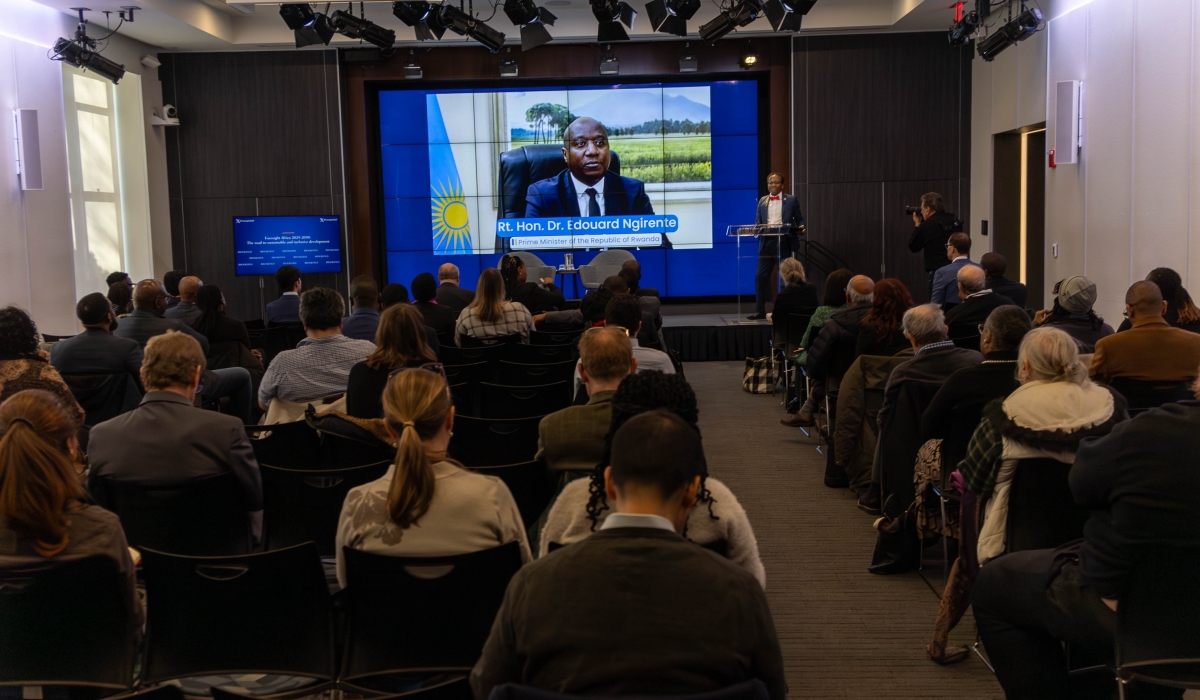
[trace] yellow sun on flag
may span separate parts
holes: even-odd
[[[461,187],[458,183],[449,183],[444,186],[439,183],[432,199],[432,220],[434,236],[434,252],[438,254],[460,254],[472,252],[472,243],[468,210]]]

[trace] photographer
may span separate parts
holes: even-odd
[[[922,195],[919,208],[908,207],[905,212],[911,214],[915,228],[909,240],[909,248],[913,253],[924,251],[924,263],[930,285],[935,271],[950,262],[946,256],[946,245],[950,235],[958,229],[955,218],[952,214],[945,212],[942,196],[934,191]]]

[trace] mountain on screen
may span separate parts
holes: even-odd
[[[646,122],[662,119],[681,121],[706,122],[710,120],[710,107],[681,96],[668,96],[664,98],[660,92],[640,91],[630,91],[623,93],[603,92],[603,97],[571,110],[575,116],[586,116],[596,119],[608,127],[619,128],[638,126]]]

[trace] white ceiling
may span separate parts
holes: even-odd
[[[105,24],[104,10],[111,10],[110,25],[116,26],[116,13],[121,7],[138,6],[134,22],[123,24],[118,33],[150,45],[172,50],[203,51],[274,49],[294,46],[292,34],[278,14],[278,1],[268,4],[228,4],[220,0],[88,0],[88,18],[95,25],[90,33],[96,35]],[[953,20],[952,0],[820,0],[804,19],[802,33],[912,32],[948,29]],[[549,30],[556,40],[574,42],[595,41],[596,24],[587,0],[554,0],[548,7],[559,19]],[[416,43],[413,31],[391,15],[389,2],[372,1],[365,3],[366,18],[396,31],[397,43]],[[633,39],[677,39],[669,35],[651,33],[645,18],[643,0],[629,0],[640,13],[630,34]],[[689,23],[692,38],[698,38],[698,27],[718,14],[717,0],[705,0],[701,9]],[[519,43],[519,32],[498,7],[488,25],[506,34],[509,43]],[[732,35],[771,34],[772,29],[764,17]],[[69,7],[78,6],[82,0],[35,0],[42,5],[73,15]],[[493,11],[490,0],[474,0],[476,16],[486,20]],[[439,44],[466,43],[470,41],[449,32]],[[337,36],[331,45],[352,46],[360,42]],[[330,9],[347,8],[344,1]],[[313,4],[320,11],[324,5]]]

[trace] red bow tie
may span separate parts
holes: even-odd
[[[780,200],[780,196],[776,195],[777,196],[771,196],[769,197],[769,201],[773,201]]]

